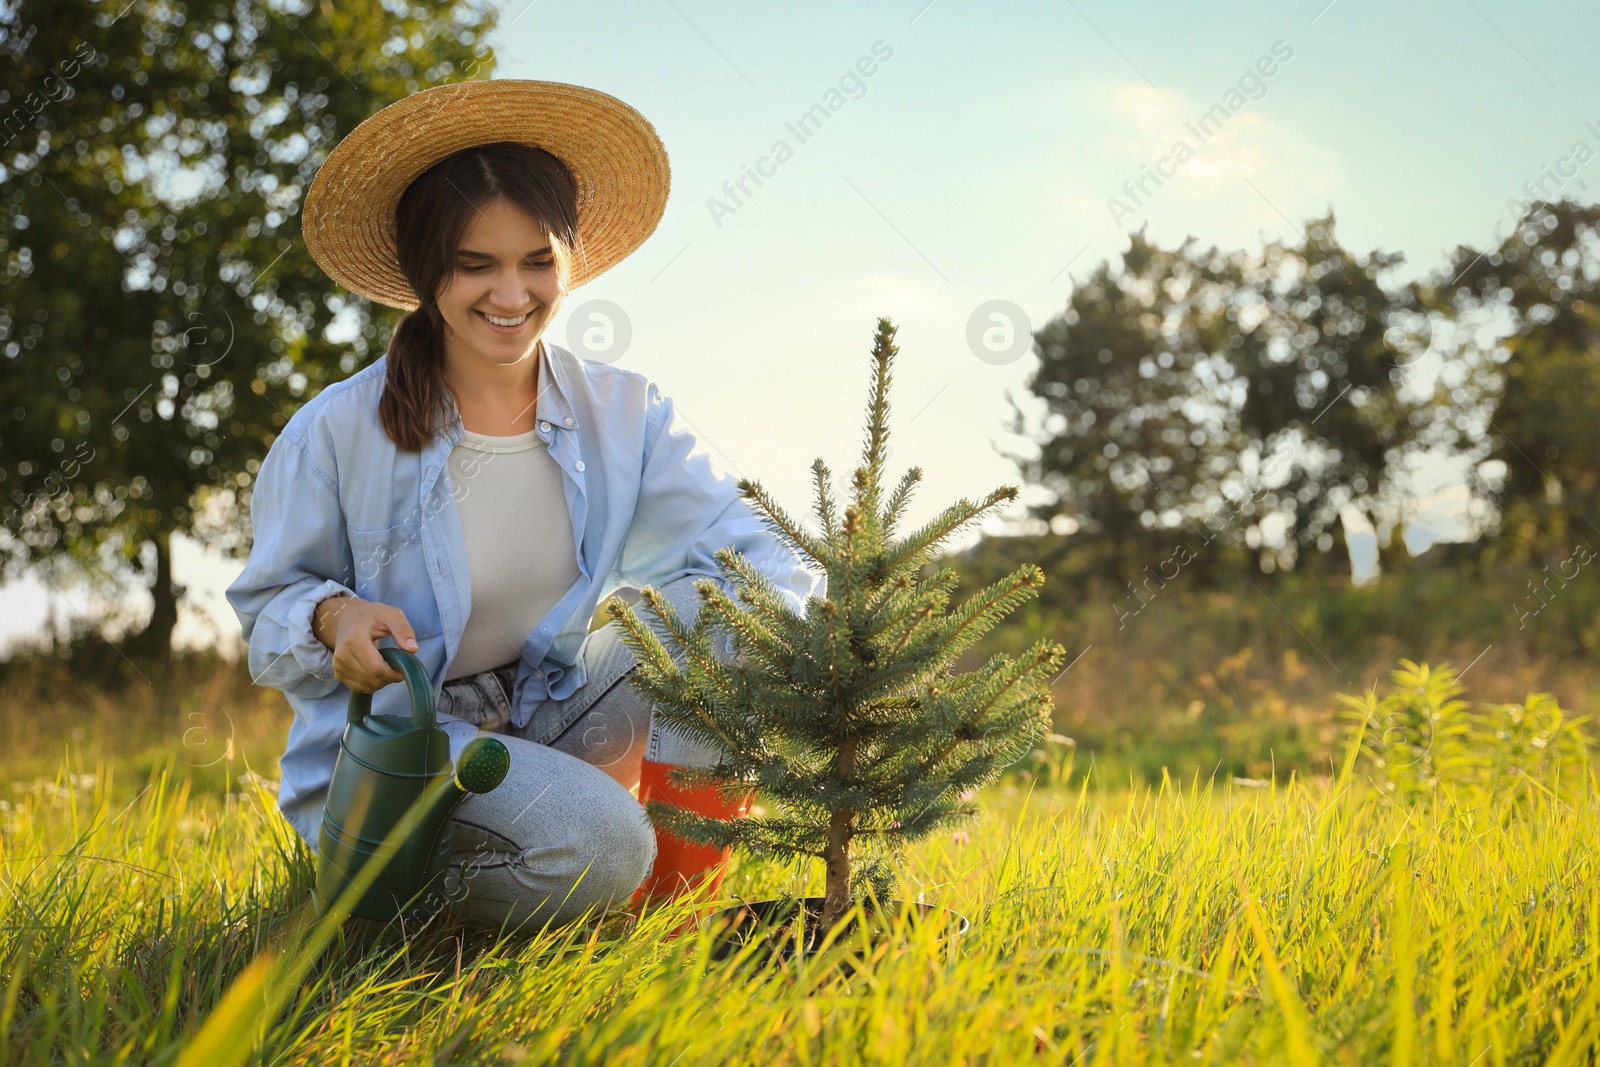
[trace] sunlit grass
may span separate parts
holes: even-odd
[[[802,961],[766,978],[707,960],[708,940],[664,936],[686,914],[682,908],[649,914],[633,929],[591,922],[512,940],[440,920],[406,932],[345,928],[310,958],[312,860],[276,813],[272,793],[230,761],[227,793],[193,792],[176,759],[135,785],[112,763],[73,767],[18,793],[0,815],[0,1063],[179,1063],[194,1063],[603,1062],[614,1064],[1064,1062],[1423,1063],[1590,1062],[1600,1032],[1596,788],[1592,775],[1574,795],[1527,791],[1516,805],[1444,789],[1429,803],[1405,808],[1354,770],[1345,777],[1245,787],[1226,779],[1138,787],[1065,786],[1069,748],[1056,744],[1026,782],[1013,775],[984,795],[980,819],[913,848],[902,882],[907,894],[966,914],[973,928],[953,946],[912,931],[852,976],[835,963]],[[750,899],[821,889],[820,870],[798,884],[780,867],[735,864],[723,892]]]

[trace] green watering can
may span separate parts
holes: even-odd
[[[351,692],[347,720],[318,837],[319,860],[315,890],[320,911],[331,908],[371,861],[377,876],[349,909],[349,914],[372,920],[422,919],[436,913],[443,904],[442,880],[451,859],[450,814],[468,794],[489,792],[501,783],[511,763],[505,745],[495,738],[477,738],[466,746],[452,775],[447,732],[438,727],[432,686],[419,658],[397,647],[378,649],[388,663],[403,675],[411,700],[411,717],[371,714],[371,694]]]

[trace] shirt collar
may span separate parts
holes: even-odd
[[[539,361],[539,383],[536,398],[536,423],[548,423],[552,429],[577,430],[577,424],[570,398],[572,390],[570,374],[570,354],[557,346],[541,341],[543,352]],[[446,452],[460,442],[464,435],[464,424],[458,415],[438,430],[437,443],[444,445]]]
[[[539,386],[536,403],[536,418],[558,429],[577,429],[577,424],[570,399],[572,389],[570,377],[570,356],[565,350],[541,340],[543,351],[539,365]]]
[[[551,429],[577,430],[578,426],[570,400],[572,394],[571,363],[573,358],[567,351],[546,342],[539,363],[539,388],[536,398],[536,423],[548,423]],[[422,452],[424,493],[428,492],[451,451],[464,438],[464,423],[458,415],[439,428],[433,440]]]

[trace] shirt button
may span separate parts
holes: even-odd
[[[544,431],[548,431],[551,427],[549,422],[544,421],[540,421],[539,428]]]
[[[570,417],[564,418],[564,424],[571,427],[574,423],[574,419]]]
[[[583,461],[580,460],[575,463],[575,469],[580,472],[584,471],[585,465]]]

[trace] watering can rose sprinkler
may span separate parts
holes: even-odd
[[[411,717],[371,714],[371,694],[351,691],[344,731],[319,832],[316,902],[320,911],[332,910],[372,920],[423,919],[437,912],[443,901],[438,886],[448,868],[451,854],[450,814],[467,795],[492,791],[502,782],[511,762],[505,745],[495,738],[478,738],[467,744],[452,774],[448,734],[437,725],[433,688],[419,658],[399,648],[384,647],[377,651],[403,676],[411,700]]]

